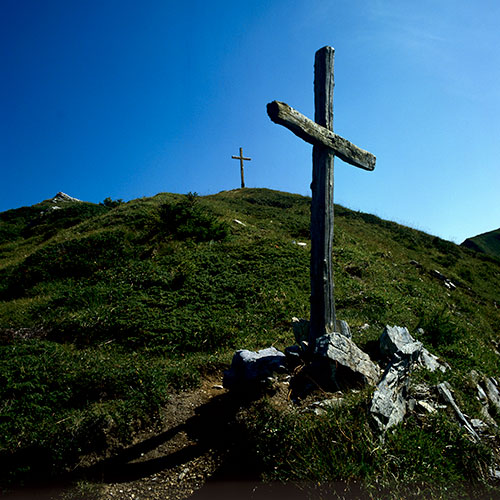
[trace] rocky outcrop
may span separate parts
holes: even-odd
[[[302,374],[307,378],[317,379],[315,383],[321,387],[343,387],[360,386],[366,384],[375,385],[380,377],[380,369],[351,339],[351,331],[346,321],[336,321],[337,332],[320,337],[316,342],[312,350],[309,345],[309,321],[292,317],[292,324],[296,344],[286,348],[284,354],[273,347],[256,352],[245,350],[237,351],[233,357],[230,369],[224,373],[224,386],[230,389],[236,389],[242,387],[257,386],[277,372],[300,370],[306,368]]]
[[[319,415],[326,415],[329,408],[335,408],[343,404],[343,394],[349,389],[366,385],[376,385],[370,405],[372,421],[383,437],[388,430],[402,422],[409,411],[419,419],[448,407],[452,410],[458,422],[476,442],[483,436],[487,436],[491,427],[496,427],[496,423],[488,411],[493,408],[495,413],[500,412],[500,385],[494,377],[487,378],[474,371],[470,374],[470,383],[477,388],[477,396],[482,406],[481,418],[470,418],[461,411],[453,395],[453,390],[447,382],[440,383],[433,388],[423,383],[412,383],[411,374],[415,369],[439,370],[444,373],[449,368],[425,348],[421,342],[415,340],[405,327],[387,325],[379,338],[379,353],[374,352],[385,366],[382,376],[379,366],[350,339],[350,329],[346,322],[338,322],[336,332],[318,337],[312,350],[308,343],[309,325],[307,321],[294,318],[293,323],[296,344],[285,349],[285,354],[272,347],[256,352],[242,350],[235,352],[230,369],[224,373],[224,387],[231,389],[272,387],[267,382],[279,380],[288,385],[288,398],[297,401],[319,389],[333,392],[338,390],[336,397],[309,405],[307,410]],[[287,380],[274,375],[284,372],[289,373]]]

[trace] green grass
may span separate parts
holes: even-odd
[[[235,348],[259,349],[272,344],[282,348],[293,343],[291,317],[309,317],[309,198],[265,189],[243,189],[203,197],[165,193],[124,203],[110,200],[100,205],[64,202],[59,210],[48,210],[50,202],[0,213],[0,456],[3,479],[58,472],[76,462],[83,453],[103,453],[108,447],[128,441],[137,429],[158,417],[158,410],[173,391],[196,386],[203,371],[226,364]],[[407,326],[427,347],[447,361],[454,370],[448,378],[456,390],[456,398],[470,415],[479,417],[479,405],[466,376],[472,368],[487,376],[499,374],[499,358],[491,346],[500,340],[500,261],[404,226],[338,206],[335,213],[334,272],[337,314],[351,325],[356,343],[362,347],[377,339],[386,324]],[[383,488],[391,475],[398,481],[469,481],[468,468],[475,470],[485,461],[481,450],[467,447],[451,420],[404,424],[382,447],[367,426],[363,394],[330,420],[281,415],[262,408],[249,419],[249,430],[262,437],[255,448],[271,478],[282,480],[317,479],[316,473],[334,480],[364,479]],[[279,459],[264,436],[267,424],[279,430],[273,435],[282,441],[292,430],[293,453]],[[337,448],[322,449],[321,435],[337,436],[340,424],[347,437]],[[429,452],[414,464],[404,458],[403,448],[415,452],[425,444]],[[437,269],[457,286],[451,291],[432,274]],[[453,454],[432,438],[437,433],[459,453]],[[440,458],[438,470],[421,465]],[[391,472],[380,463],[392,464]]]
[[[361,488],[359,498],[478,498],[479,491],[488,489],[477,480],[488,471],[491,453],[484,445],[472,443],[465,432],[440,413],[417,421],[413,416],[396,428],[395,432],[388,434],[383,442],[370,425],[368,410],[371,391],[346,396],[342,406],[329,410],[322,416],[300,412],[285,412],[275,409],[265,400],[245,415],[243,425],[246,431],[245,440],[251,444],[248,453],[253,455],[266,480],[292,482],[305,485],[311,492],[311,497],[318,497],[320,492],[330,499],[333,491],[338,491],[338,484],[344,484],[344,494],[358,484]],[[352,490],[347,498],[358,498]]]

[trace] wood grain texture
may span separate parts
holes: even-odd
[[[296,110],[285,103],[278,101],[273,101],[267,105],[267,111],[270,118],[273,122],[284,126],[296,135],[312,145],[322,145],[332,150],[337,157],[350,164],[359,168],[370,171],[374,170],[376,161],[376,157],[372,154],[360,148],[349,141],[306,117]]]
[[[334,176],[334,153],[332,149],[321,143],[313,145],[313,158],[311,214],[311,224],[310,228],[311,242],[310,277],[311,288],[310,307],[310,327],[309,344],[313,350],[318,338],[328,333],[333,333],[335,322],[334,287],[332,268],[333,228],[334,209],[333,200]],[[334,50],[328,46],[316,52],[314,73],[315,117],[316,123],[329,131],[333,131],[333,99],[334,77],[333,69],[334,57]]]

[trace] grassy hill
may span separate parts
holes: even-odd
[[[51,200],[0,214],[0,467],[3,483],[28,477],[47,477],[72,467],[84,456],[104,454],[130,440],[137,430],[160,419],[160,408],[174,392],[198,386],[201,375],[227,367],[235,348],[259,349],[273,345],[281,349],[293,343],[291,317],[309,317],[309,198],[265,189],[243,189],[202,197],[164,193],[124,203],[107,201],[103,204]],[[497,259],[371,215],[335,206],[334,272],[337,315],[350,324],[356,343],[365,348],[378,337],[386,324],[407,326],[414,335],[452,367],[451,373],[431,376],[430,383],[442,378],[452,382],[457,400],[471,418],[480,418],[480,406],[468,376],[472,369],[488,377],[499,373],[500,357],[494,349],[500,339],[500,266]],[[410,418],[382,443],[367,424],[366,403],[370,395],[365,391],[354,398],[332,421],[282,415],[263,403],[248,414],[238,439],[245,439],[256,468],[268,479],[331,481],[360,479],[381,489],[395,482],[432,483],[443,492],[447,484],[481,480],[490,453],[468,441],[452,418],[430,416],[424,423]],[[278,443],[295,452],[283,455]],[[333,456],[331,442],[339,443]],[[270,428],[276,441],[268,440]]]
[[[473,250],[484,253],[489,255],[500,259],[500,229],[498,229],[493,231],[487,232],[465,240],[461,245]]]

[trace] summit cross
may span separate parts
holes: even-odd
[[[311,283],[309,345],[313,350],[317,338],[325,334],[335,332],[336,326],[332,264],[333,226],[334,213],[333,194],[334,179],[333,174],[334,155],[354,166],[367,170],[374,170],[376,158],[370,153],[361,149],[333,132],[334,48],[326,46],[315,53],[314,77],[315,121],[309,119],[283,102],[273,101],[267,105],[267,112],[272,121],[286,127],[299,137],[313,145],[313,167],[311,188],[312,192],[310,233],[311,241],[310,279]]]
[[[240,164],[241,182],[241,188],[245,188],[244,175],[244,161],[250,161],[251,159],[252,158],[244,157],[243,154],[241,146],[239,149],[240,151],[240,156],[232,156],[232,159],[236,159],[240,160]]]

